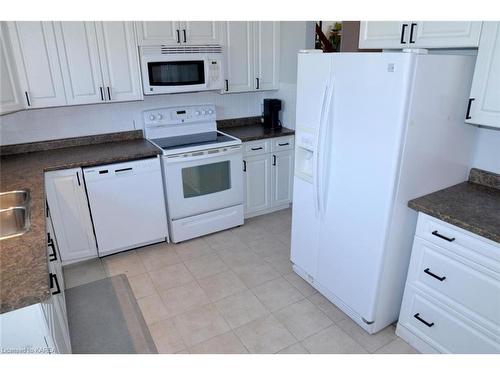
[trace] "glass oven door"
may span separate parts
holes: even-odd
[[[232,146],[230,147],[170,156],[165,156],[165,181],[167,192],[167,205],[170,219],[178,219],[243,203],[243,183],[241,146]]]

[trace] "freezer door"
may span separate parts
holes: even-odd
[[[410,86],[415,55],[399,53],[342,53],[334,56],[332,65],[333,77],[333,93],[328,104],[327,124],[321,138],[326,142],[319,159],[321,201],[320,207],[321,225],[318,261],[318,281],[366,321],[374,321],[374,307],[386,236],[394,196],[402,143],[404,137]]]

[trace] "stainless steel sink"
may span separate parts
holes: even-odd
[[[22,235],[28,231],[30,227],[30,196],[29,191],[23,190],[16,191],[0,193],[0,240]]]

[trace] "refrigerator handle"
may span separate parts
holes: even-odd
[[[328,192],[328,186],[330,167],[329,167],[331,155],[325,155],[325,147],[322,147],[324,151],[320,161],[321,175],[320,173],[321,179],[320,186],[321,184],[320,209],[320,215],[324,215],[326,208],[326,204]],[[327,101],[325,126],[325,130],[322,135],[322,142],[327,145],[331,148],[331,135],[334,127],[334,123],[332,117],[331,117],[335,94],[335,85],[333,81],[331,84],[331,89]]]
[[[320,209],[319,204],[319,182],[318,178],[319,168],[319,160],[321,133],[323,121],[324,112],[325,108],[326,96],[328,90],[328,86],[325,86],[322,97],[321,105],[321,109],[318,129],[316,133],[316,147],[314,152],[313,161],[313,183],[314,201],[315,215],[318,219]]]

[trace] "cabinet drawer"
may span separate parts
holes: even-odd
[[[472,319],[476,318],[474,314],[479,315],[479,322],[484,318],[495,324],[500,333],[500,276],[489,270],[454,254],[425,240],[415,237],[412,253],[412,260],[408,275],[408,283],[413,283],[416,287],[424,288],[450,299],[473,312],[472,316],[468,314]]]
[[[250,156],[268,153],[271,151],[271,147],[270,140],[260,140],[256,141],[246,142],[242,145],[244,145],[244,156]]]
[[[293,149],[294,145],[294,138],[293,136],[289,136],[287,137],[282,137],[274,138],[270,141],[272,142],[271,149],[273,152],[277,152],[286,150]]]
[[[493,335],[489,336],[472,322],[446,308],[434,300],[429,299],[418,293],[414,288],[407,286],[399,319],[399,323],[439,351],[445,353],[500,353],[500,344],[497,337]]]
[[[500,274],[500,245],[494,242],[457,227],[425,214],[419,212],[419,216],[415,235],[439,246],[456,253],[496,272]]]

